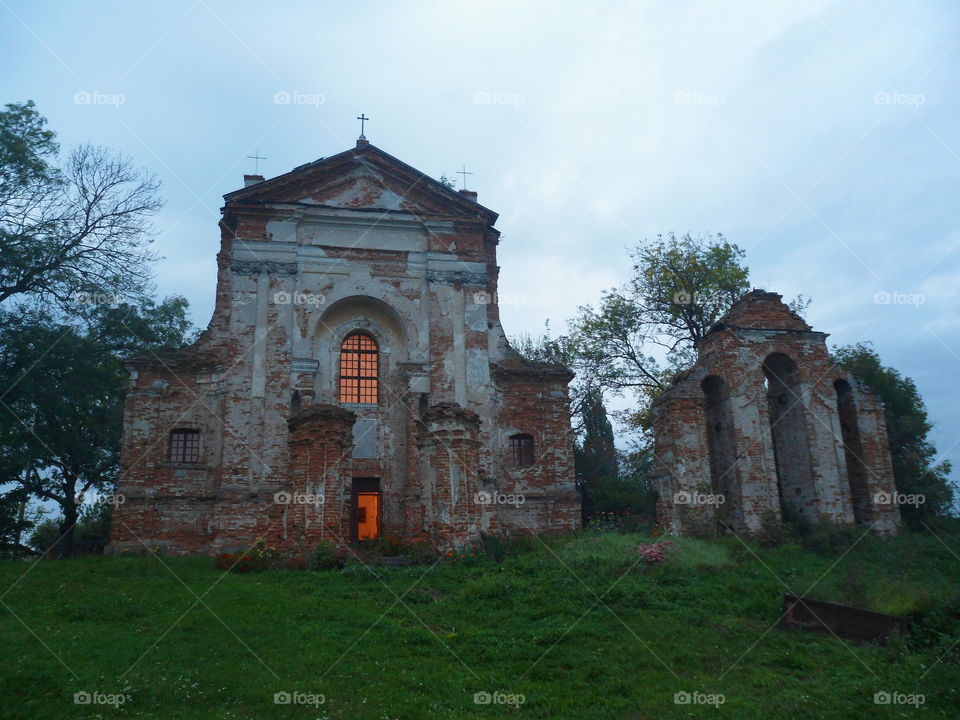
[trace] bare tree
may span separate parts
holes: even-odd
[[[62,168],[53,163],[57,148],[51,132],[43,130],[44,119],[28,104],[7,106],[6,112],[0,112],[0,285],[0,302],[19,295],[68,303],[81,291],[97,291],[138,298],[151,286],[151,262],[157,258],[146,248],[152,240],[150,218],[163,205],[157,196],[158,182],[154,177],[134,167],[128,158],[116,155],[102,147],[86,144],[73,151]]]

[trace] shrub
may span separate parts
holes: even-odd
[[[322,541],[316,545],[312,552],[308,565],[310,570],[325,570],[339,568],[343,567],[346,557],[347,551],[342,548],[338,548],[334,543],[327,541]]]

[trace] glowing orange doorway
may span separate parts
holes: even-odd
[[[380,528],[380,495],[378,479],[354,479],[353,483],[351,519],[352,523],[352,540],[357,541],[372,540],[378,537]]]

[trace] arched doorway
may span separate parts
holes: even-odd
[[[803,390],[797,366],[794,360],[784,353],[771,353],[762,364],[767,392],[770,431],[774,454],[782,514],[785,521],[797,521],[803,518],[815,524],[819,518],[819,504],[813,476],[807,434],[807,419],[803,400]]]
[[[703,380],[701,387],[704,393],[706,429],[708,445],[712,493],[720,499],[717,509],[717,522],[724,527],[735,527],[737,518],[733,517],[736,512],[739,504],[734,496],[736,475],[735,468],[737,458],[732,433],[732,415],[727,387],[723,379],[715,375],[710,375]]]
[[[869,522],[871,518],[871,504],[868,480],[868,470],[862,459],[863,453],[857,406],[850,383],[844,379],[839,379],[834,382],[845,457],[845,461],[855,522],[861,523]]]

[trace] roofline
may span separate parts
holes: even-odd
[[[397,166],[402,170],[426,180],[429,186],[445,195],[453,202],[474,214],[478,211],[486,217],[488,224],[492,227],[498,218],[499,214],[476,201],[467,198],[419,170],[386,152],[370,143],[366,143],[343,151],[332,156],[322,158],[300,165],[285,173],[252,185],[222,195],[227,205],[246,196],[253,196],[274,184],[281,184],[307,169],[372,152]]]

